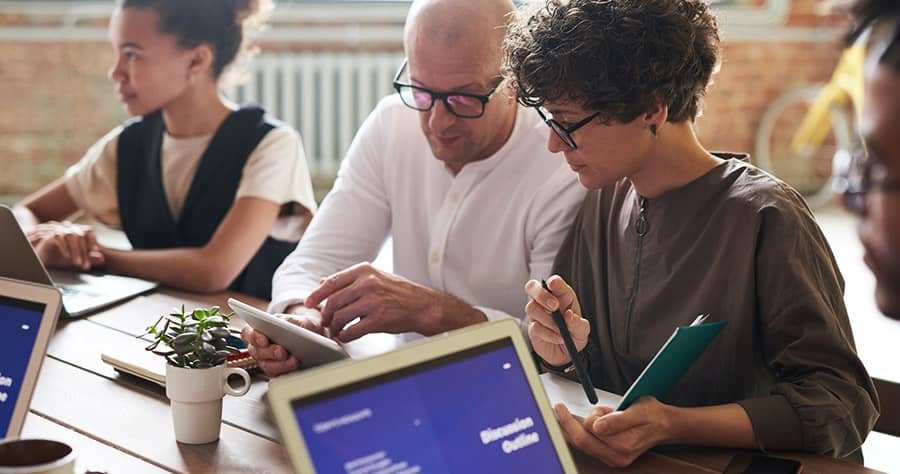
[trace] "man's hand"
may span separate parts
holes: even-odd
[[[613,467],[627,467],[646,451],[668,441],[672,417],[667,406],[651,397],[644,397],[624,411],[617,412],[608,407],[597,407],[592,414],[583,420],[571,414],[563,404],[555,405],[555,411],[566,439],[569,444]]]
[[[322,312],[322,325],[330,330],[331,336],[343,342],[352,341],[368,333],[379,332],[393,333],[416,332],[427,336],[486,321],[484,314],[459,299],[412,282],[404,278],[377,270],[368,263],[361,263],[335,274],[323,280],[322,284],[306,298],[305,305],[312,309],[327,300]],[[356,319],[360,320],[349,326]]]
[[[266,335],[248,326],[241,331],[241,337],[248,345],[248,351],[257,361],[260,367],[266,375],[273,378],[283,374],[297,370],[301,367],[301,362],[292,355],[283,347],[270,341]],[[286,309],[286,313],[275,315],[282,319],[319,334],[323,333],[320,314],[317,310],[306,308],[300,305],[295,305]]]
[[[561,277],[554,275],[547,280],[547,284],[553,293],[545,291],[539,281],[531,280],[527,282],[525,288],[526,294],[533,299],[524,307],[529,321],[528,328],[528,334],[535,352],[546,362],[553,365],[562,365],[568,363],[571,359],[559,330],[553,319],[552,312],[558,309],[562,314],[577,350],[581,351],[587,344],[590,331],[590,323],[581,317],[581,309],[574,291]]]
[[[40,224],[29,230],[27,234],[29,241],[33,246],[37,255],[46,267],[57,268],[67,268],[87,271],[95,267],[102,267],[105,263],[105,258],[92,229],[88,226],[73,224],[69,222],[57,222],[53,221]]]

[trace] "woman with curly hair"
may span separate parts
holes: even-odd
[[[725,328],[663,400],[646,397],[620,413],[600,406],[585,421],[574,417],[562,405],[555,407],[569,443],[613,466],[626,466],[651,447],[663,444],[685,444],[768,450],[802,450],[840,457],[855,455],[877,418],[879,406],[871,380],[857,356],[842,295],[844,284],[829,246],[800,195],[788,185],[748,164],[746,155],[707,152],[693,129],[703,97],[720,62],[717,22],[703,0],[558,0],[521,11],[506,40],[507,71],[523,103],[535,107],[552,130],[547,147],[563,154],[582,184],[591,190],[557,258],[547,293],[536,280],[527,283],[530,340],[548,370],[565,371],[572,363],[549,312],[559,308],[597,387],[624,394],[677,326],[688,325],[699,314],[710,314],[709,321],[727,321]]]

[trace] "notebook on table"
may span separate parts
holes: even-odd
[[[512,472],[573,473],[577,472],[518,325],[510,319],[463,329],[431,338],[376,357],[338,362],[271,381],[268,398],[296,473],[435,472],[439,473]]]
[[[147,380],[163,387],[166,385],[166,358],[145,350],[137,346],[107,348],[101,355],[101,360],[118,371]],[[242,368],[249,371],[258,368],[257,362],[247,351],[243,351],[239,354],[229,356],[226,365],[229,367]],[[150,343],[145,341],[139,341],[145,345]]]
[[[49,340],[54,331],[61,307],[61,296],[58,290],[54,288],[30,283],[0,278],[0,433],[3,439],[18,437],[28,411],[32,394],[43,362]]]
[[[157,287],[157,283],[129,277],[108,274],[88,273],[54,269],[48,273],[34,251],[11,211],[8,207],[0,205],[0,247],[4,252],[4,258],[0,260],[0,277],[2,277],[59,287],[63,295],[64,316],[77,317],[111,305],[123,300],[149,291]]]

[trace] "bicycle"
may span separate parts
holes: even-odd
[[[831,184],[833,158],[838,150],[850,150],[858,140],[856,125],[861,109],[863,93],[863,65],[867,38],[861,38],[845,50],[828,83],[821,85],[803,86],[791,89],[774,100],[763,114],[756,136],[754,161],[758,166],[790,184],[803,194],[811,209],[822,208],[834,199]]]

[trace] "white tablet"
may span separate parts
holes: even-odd
[[[349,358],[342,346],[333,340],[303,328],[234,299],[230,298],[227,303],[230,308],[244,321],[250,326],[266,335],[269,339],[282,346],[297,358],[305,368],[309,368]]]
[[[61,294],[56,288],[24,282],[0,278],[0,434],[4,439],[18,437],[28,411],[31,398],[45,354],[49,339],[53,333],[61,307]]]

